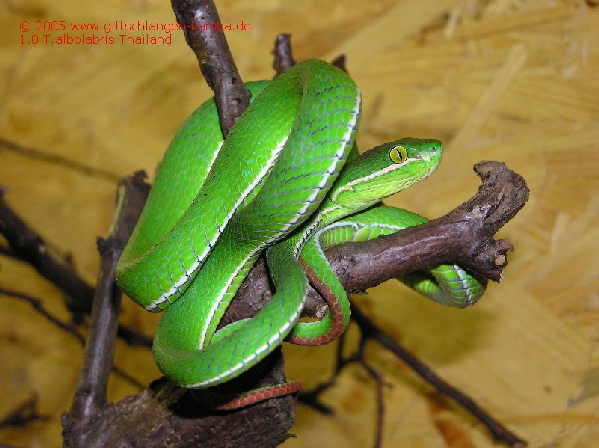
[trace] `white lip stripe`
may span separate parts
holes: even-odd
[[[335,201],[340,194],[345,191],[349,189],[358,183],[370,180],[387,173],[395,170],[401,167],[407,166],[404,163],[400,164],[395,164],[395,163],[383,169],[378,171],[373,172],[366,176],[359,178],[347,183],[344,187],[338,190],[335,195],[331,197],[331,200]],[[435,167],[429,167],[429,171],[421,175],[421,179],[427,177],[434,171]],[[418,175],[422,173],[413,173],[415,174],[411,177],[406,180],[410,181]],[[430,160],[430,156],[426,156],[421,158],[425,160]],[[417,160],[421,157],[418,157],[414,160]],[[410,162],[408,160],[408,165]]]
[[[334,196],[330,197],[332,201],[336,201],[338,197],[341,193],[350,189],[355,185],[359,183],[367,181],[375,178],[404,166],[403,164],[393,164],[381,169],[383,170],[376,171],[366,176],[359,178],[347,183],[344,187],[339,189]]]

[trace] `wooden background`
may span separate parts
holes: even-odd
[[[467,310],[445,309],[413,294],[392,281],[357,299],[359,306],[454,385],[463,389],[535,447],[599,447],[599,258],[596,251],[599,231],[599,10],[580,0],[469,0],[335,1],[217,1],[223,22],[250,23],[250,30],[229,32],[227,37],[241,73],[246,80],[272,77],[270,48],[278,32],[292,33],[296,59],[348,56],[348,68],[363,93],[363,117],[359,139],[362,149],[401,136],[435,137],[448,145],[441,168],[430,179],[389,201],[430,217],[441,215],[472,195],[479,183],[471,168],[484,159],[500,160],[525,177],[532,193],[528,205],[498,236],[510,238],[516,248],[500,285],[492,284],[482,302]],[[174,22],[168,0],[101,1],[6,0],[0,4],[0,137],[23,147],[19,150],[0,144],[0,183],[8,189],[7,201],[60,250],[72,253],[78,270],[92,283],[99,267],[94,237],[107,234],[113,211],[116,181],[98,168],[120,177],[143,167],[151,174],[181,121],[210,94],[180,31],[173,33],[171,45],[123,45],[115,31],[115,45],[21,45],[37,32],[21,33],[20,21],[61,20],[101,24],[116,20]],[[0,295],[0,420],[35,395],[43,419],[19,428],[0,428],[0,442],[32,447],[61,447],[60,414],[69,408],[83,348],[72,336],[60,331],[25,304]],[[369,359],[387,380],[383,447],[492,447],[488,433],[466,413],[435,398],[430,388],[387,352],[370,346]],[[327,418],[301,405],[287,447],[371,447],[374,429],[375,387],[364,371],[356,367],[342,373],[338,386],[325,395],[325,401],[338,412]],[[61,293],[24,264],[0,256],[0,285],[39,297],[51,312],[66,320]],[[288,375],[310,387],[329,376],[334,347],[310,348],[287,347]],[[148,351],[117,344],[116,364],[145,384],[159,375]],[[122,321],[151,335],[158,319],[126,300]],[[129,383],[113,376],[108,390],[112,401],[139,391]],[[45,160],[47,154],[95,168],[92,172]]]

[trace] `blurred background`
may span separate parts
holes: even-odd
[[[485,297],[469,310],[446,309],[428,301],[393,280],[356,299],[358,306],[398,340],[535,447],[599,447],[599,225],[599,9],[595,0],[405,0],[337,1],[216,1],[223,22],[250,25],[226,35],[244,80],[272,78],[272,46],[277,33],[291,33],[295,59],[347,57],[347,67],[363,94],[363,115],[358,141],[362,149],[404,136],[439,138],[447,145],[442,166],[431,178],[387,202],[436,218],[470,197],[480,184],[471,167],[481,160],[501,160],[527,180],[531,193],[527,206],[498,234],[515,245],[501,284],[491,284]],[[173,31],[170,44],[122,42],[119,34],[169,36],[160,31],[131,32],[102,28],[113,21],[175,23],[168,0],[90,1],[6,0],[0,6],[0,184],[6,188],[5,200],[36,230],[63,253],[71,253],[79,274],[94,284],[99,262],[94,238],[107,233],[112,219],[117,179],[143,168],[152,176],[169,141],[186,116],[211,95],[181,32]],[[82,354],[82,344],[35,312],[29,304],[0,294],[0,442],[29,447],[58,447],[62,445],[60,415],[70,407]],[[489,434],[470,415],[443,399],[387,351],[369,345],[368,360],[386,379],[383,447],[493,447]],[[346,369],[323,399],[336,413],[327,417],[300,405],[287,447],[372,447],[375,429],[376,387],[364,370],[357,366]],[[51,314],[68,321],[62,293],[22,262],[0,255],[0,287],[37,296]],[[302,381],[307,389],[330,377],[335,346],[315,348],[286,346],[288,378]],[[160,376],[149,351],[117,343],[115,364],[144,385]],[[67,28],[80,23],[99,24],[98,32],[66,30],[72,39],[82,34],[113,37],[114,44],[80,45],[47,44],[65,33],[43,30],[45,21],[65,20]],[[158,316],[149,314],[125,298],[122,322],[152,336]],[[140,391],[138,386],[112,375],[108,396],[113,402]],[[35,402],[37,418],[14,425],[7,421],[23,404]],[[350,340],[356,340],[357,330],[350,328]],[[23,31],[23,20],[32,26]]]

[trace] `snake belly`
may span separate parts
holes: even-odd
[[[360,95],[353,81],[342,71],[322,61],[311,60],[297,64],[268,85],[264,83],[250,85],[250,90],[257,95],[224,142],[218,130],[218,116],[212,99],[201,106],[183,126],[167,150],[141,218],[117,266],[117,283],[126,294],[150,311],[166,310],[155,335],[153,349],[158,368],[185,387],[206,387],[224,382],[248,369],[280,344],[298,319],[303,303],[308,279],[292,254],[284,255],[270,266],[273,276],[286,279],[271,301],[254,318],[231,325],[215,336],[218,323],[243,278],[262,250],[282,239],[305,221],[320,204],[338,175],[353,144],[360,114]]]

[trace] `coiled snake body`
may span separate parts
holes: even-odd
[[[223,143],[214,100],[207,101],[189,117],[171,143],[163,159],[142,216],[117,266],[117,282],[124,292],[151,312],[166,309],[156,334],[153,349],[158,367],[167,375],[185,387],[207,387],[227,381],[250,368],[288,337],[290,341],[305,344],[320,344],[332,340],[346,328],[350,308],[344,291],[322,253],[323,246],[367,239],[427,221],[416,214],[375,203],[427,177],[440,163],[442,147],[440,141],[408,138],[381,145],[358,157],[354,144],[360,113],[360,95],[353,81],[341,71],[323,61],[311,60],[295,65],[272,82],[247,83],[254,100]],[[251,266],[264,249],[277,294],[254,318],[240,321],[215,332],[220,319]],[[405,283],[441,303],[462,306],[475,302],[483,292],[483,286],[457,266],[441,266],[428,273],[405,277]],[[298,323],[306,293],[306,270],[327,287],[331,312],[320,321]]]

